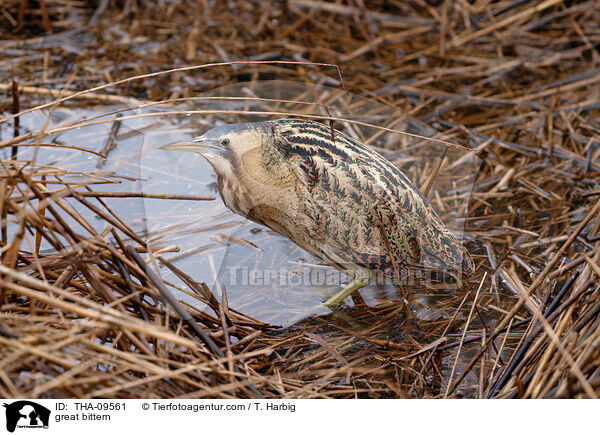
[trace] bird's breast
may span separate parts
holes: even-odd
[[[251,208],[251,200],[247,191],[243,188],[239,182],[236,182],[226,177],[217,175],[217,187],[220,195],[225,205],[238,215],[247,216],[248,212]]]

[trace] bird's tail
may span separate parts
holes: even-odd
[[[473,274],[475,270],[474,262],[469,252],[462,244],[451,232],[447,230],[438,238],[437,242],[428,246],[424,244],[423,255],[423,261],[438,269],[445,270],[455,276],[462,274],[468,276]]]

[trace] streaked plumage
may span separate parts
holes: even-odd
[[[200,152],[213,166],[217,175],[218,189],[226,205],[234,212],[275,230],[318,258],[344,271],[373,270],[393,273],[394,267],[404,275],[410,265],[423,265],[452,272],[471,274],[474,268],[472,260],[460,243],[444,225],[424,196],[399,169],[373,150],[339,131],[331,132],[330,128],[322,123],[296,119],[283,119],[274,121],[219,126],[208,131],[191,144],[171,146],[165,148]]]

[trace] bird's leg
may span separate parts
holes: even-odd
[[[360,270],[355,273],[354,278],[345,285],[341,290],[326,301],[324,303],[325,306],[330,307],[337,305],[347,297],[353,293],[366,285],[369,281],[372,273],[368,270]]]

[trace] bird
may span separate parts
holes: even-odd
[[[225,205],[235,213],[270,228],[325,263],[354,276],[342,289],[324,302],[327,307],[334,307],[368,283],[374,272],[381,272],[400,279],[407,277],[411,267],[421,266],[448,271],[452,276],[471,275],[474,271],[474,263],[469,253],[441,220],[427,199],[403,172],[377,152],[354,138],[324,123],[312,120],[286,118],[267,121],[219,125],[188,142],[166,145],[161,149],[197,152],[209,162],[216,174],[218,191]]]

